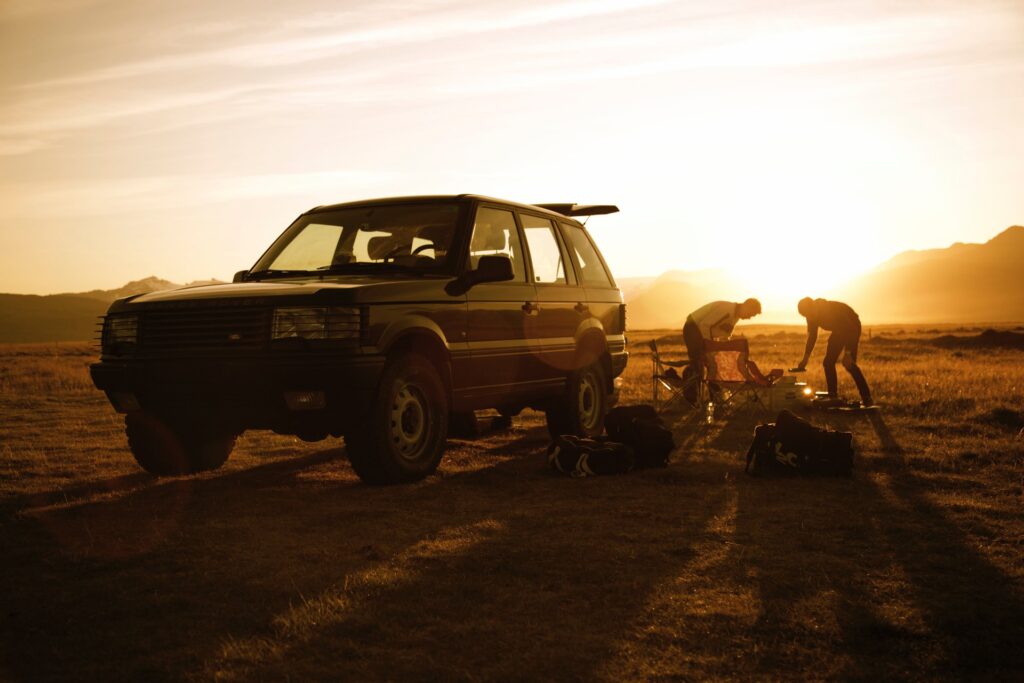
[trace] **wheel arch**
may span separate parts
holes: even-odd
[[[409,326],[388,337],[386,345],[382,345],[384,354],[390,360],[406,353],[414,353],[424,357],[433,364],[444,384],[449,403],[452,395],[453,384],[450,353],[439,328],[433,329],[427,327]]]
[[[583,323],[577,331],[576,338],[576,367],[583,367],[596,361],[600,363],[604,372],[604,377],[606,384],[606,390],[610,393],[613,389],[613,382],[611,360],[604,328],[595,318]]]

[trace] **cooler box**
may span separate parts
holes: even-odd
[[[770,410],[775,411],[792,408],[800,404],[808,404],[813,396],[805,382],[797,382],[797,378],[791,375],[787,375],[782,377],[770,388],[768,406]]]

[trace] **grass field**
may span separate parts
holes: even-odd
[[[884,410],[875,415],[810,415],[818,423],[853,431],[858,452],[853,479],[753,479],[742,474],[742,458],[759,414],[742,406],[705,427],[685,414],[672,415],[678,449],[669,468],[577,481],[550,474],[544,459],[546,433],[537,414],[523,414],[511,430],[472,441],[453,440],[438,475],[416,485],[375,489],[358,483],[337,440],[311,444],[263,433],[247,433],[224,469],[197,477],[159,480],[140,472],[127,450],[120,419],[87,379],[93,352],[84,344],[4,346],[0,357],[0,680],[508,680],[1023,679],[1024,660],[1024,350],[946,350],[929,342],[940,329],[876,328],[862,344],[862,366]],[[748,328],[753,356],[763,368],[792,366],[800,357],[804,337],[798,329]],[[622,402],[649,401],[650,359],[645,342],[657,333],[633,333]],[[819,347],[805,379],[820,389]],[[669,354],[681,351],[676,335],[662,344]],[[840,388],[854,391],[840,368]]]

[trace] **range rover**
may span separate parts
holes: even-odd
[[[614,396],[614,380],[626,367],[625,308],[612,274],[590,235],[577,217],[616,212],[617,207],[517,203],[474,195],[387,198],[317,207],[299,216],[249,270],[237,273],[232,283],[196,286],[119,299],[103,318],[100,360],[91,366],[93,382],[125,417],[129,448],[142,469],[157,475],[183,475],[217,468],[226,461],[239,434],[248,429],[268,429],[312,441],[342,436],[354,471],[367,483],[381,484],[415,481],[437,470],[451,421],[488,408],[512,417],[527,407],[544,411],[551,434],[597,435]]]

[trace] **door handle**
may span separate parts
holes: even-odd
[[[582,314],[587,313],[589,310],[588,306],[587,306],[582,303],[578,303],[574,306],[574,310]]]
[[[521,307],[524,312],[528,314],[533,314],[539,311],[538,306],[531,302],[527,300]]]

